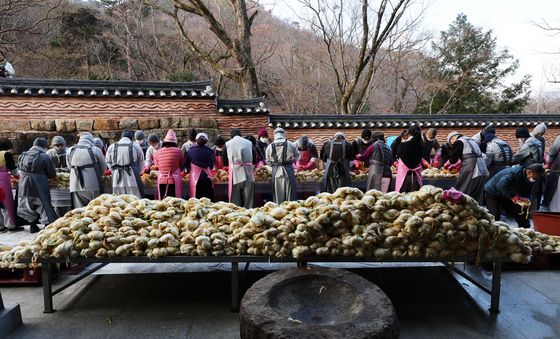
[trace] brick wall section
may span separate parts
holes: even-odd
[[[75,144],[79,131],[89,131],[109,143],[119,139],[122,129],[143,129],[146,134],[155,133],[163,137],[170,128],[175,130],[180,142],[186,142],[188,131],[192,128],[206,132],[213,141],[217,135],[229,136],[231,128],[240,128],[244,134],[256,134],[258,128],[267,127],[268,115],[230,115],[218,114],[215,98],[183,99],[151,98],[84,98],[46,97],[1,97],[0,102],[0,138],[8,138],[14,141],[17,154],[29,148],[36,137],[46,137],[50,140],[56,135],[63,135],[70,144]]]
[[[123,128],[141,129],[191,127],[191,126],[205,128],[205,124],[198,123],[195,119],[208,120],[215,120],[220,133],[228,136],[231,128],[240,128],[244,134],[255,133],[259,128],[266,127],[268,120],[268,115],[235,115],[217,114],[216,101],[212,98],[202,99],[128,98],[75,98],[53,97],[2,97],[0,101],[0,120],[3,124],[0,128],[1,132],[46,131],[72,132],[76,130],[112,130]],[[188,123],[188,119],[195,120]],[[176,119],[181,119],[178,123]]]
[[[348,140],[352,140],[361,134],[362,129],[358,128],[337,129],[333,128],[286,128],[287,137],[291,140],[294,140],[305,134],[312,139],[319,148],[328,140],[332,138],[336,132],[341,131],[345,133]],[[448,134],[453,131],[458,131],[467,136],[471,136],[480,131],[480,127],[462,127],[456,128],[442,127],[438,129],[438,139],[441,143],[445,142]],[[515,131],[517,127],[496,127],[497,136],[506,141],[511,145],[515,151],[518,147],[518,142],[515,136]],[[549,127],[547,134],[545,135],[547,150],[558,135],[560,135],[560,127]],[[400,135],[402,128],[386,128],[381,129],[371,128],[372,131],[382,131],[386,137]],[[269,128],[269,133],[273,133],[273,129]],[[532,132],[532,126],[528,129]],[[428,130],[424,127],[423,131]]]
[[[268,116],[264,115],[221,115],[218,117],[219,129],[223,136],[229,138],[230,133],[231,129],[236,128],[240,128],[243,134],[244,135],[251,134],[257,136],[258,129],[262,128],[266,128],[268,124]]]
[[[163,136],[169,128],[175,129],[181,142],[185,141],[187,132],[191,127],[206,131],[212,139],[219,134],[228,137],[232,128],[241,128],[243,135],[251,134],[256,135],[258,129],[267,126],[269,116],[262,114],[218,114],[215,98],[150,98],[30,97],[0,97],[0,137],[5,137],[15,141],[18,152],[29,147],[33,139],[39,136],[51,138],[55,135],[61,134],[68,138],[69,144],[74,142],[79,131],[89,131],[109,142],[119,137],[121,129],[143,129],[146,133],[155,132]],[[286,128],[288,138],[294,140],[305,134],[312,138],[319,148],[326,141],[332,138],[336,131],[342,130],[350,141],[361,134],[361,128]],[[440,127],[438,135],[439,142],[444,142],[448,133],[457,129],[469,137],[479,131],[481,127]],[[515,127],[501,127],[496,129],[499,137],[509,142],[516,150]],[[550,127],[545,137],[549,147],[560,132],[560,127]],[[386,136],[399,135],[402,128],[380,128]],[[269,133],[272,137],[273,128],[269,128]]]

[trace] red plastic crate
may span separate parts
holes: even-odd
[[[38,285],[42,284],[42,275],[41,268],[40,267],[36,268],[12,269],[6,268],[0,269],[0,286],[28,285]]]
[[[554,212],[533,212],[532,215],[534,226],[534,230],[545,234],[552,235],[560,236],[560,213]]]

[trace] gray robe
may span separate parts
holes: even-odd
[[[70,185],[69,189],[72,194],[73,206],[75,208],[84,206],[97,196],[103,193],[104,185],[102,179],[102,174],[106,171],[107,167],[102,151],[93,145],[93,139],[86,136],[80,138],[79,143],[68,150],[68,163],[70,170]]]
[[[543,163],[543,155],[541,150],[542,144],[534,137],[530,137],[523,142],[520,146],[518,152],[513,155],[512,163],[519,164],[523,166],[528,166],[535,163]]]
[[[472,197],[480,203],[482,203],[484,183],[489,174],[486,164],[479,146],[472,138],[462,137],[457,140],[463,142],[463,152],[461,158],[461,169],[455,185],[456,189]]]
[[[560,178],[560,136],[557,136],[549,150],[547,162],[551,164],[550,171],[546,175],[546,184],[543,201],[543,205],[548,208],[550,212],[560,212],[560,184],[559,186]]]
[[[239,136],[235,136],[225,144],[225,148],[229,165],[230,187],[231,192],[230,201],[235,204],[247,208],[252,208],[254,204],[254,187],[253,166],[252,162],[253,156],[253,147],[251,141],[250,141]]]
[[[495,138],[487,144],[486,155],[486,162],[489,172],[489,179],[493,177],[497,173],[510,165],[513,156],[513,152],[510,145],[506,142],[498,138]]]
[[[323,154],[323,161],[325,162],[325,166],[321,188],[323,192],[333,193],[340,187],[351,186],[350,173],[350,162],[354,156],[353,154],[347,154],[349,149],[351,153],[351,145],[344,140],[341,141],[333,140],[324,145],[321,151]],[[337,159],[333,159],[333,153],[335,145],[341,148],[341,156]]]
[[[279,204],[285,201],[292,201],[297,200],[296,179],[293,165],[299,158],[299,152],[296,146],[283,138],[277,138],[266,148],[266,161],[272,168],[272,193],[273,201]]]
[[[373,144],[374,150],[372,154],[369,159],[369,163],[367,185],[367,190],[375,189],[381,191],[382,187],[382,182],[383,178],[387,178],[390,180],[392,179],[391,164],[392,164],[391,159],[391,150],[384,141],[378,140]]]
[[[19,166],[20,179],[18,185],[18,203],[17,214],[21,217],[29,222],[39,221],[43,223],[51,223],[58,219],[51,202],[50,191],[48,179],[56,177],[56,170],[51,159],[41,147],[33,146],[29,151],[25,152],[20,156],[19,162]]]
[[[140,146],[127,138],[121,138],[118,142],[109,146],[106,156],[106,161],[112,172],[112,178],[113,194],[131,194],[141,198],[143,197],[143,185],[140,177],[141,171],[144,167],[144,155]]]

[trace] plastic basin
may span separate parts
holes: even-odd
[[[556,212],[533,212],[532,215],[534,226],[534,230],[545,234],[552,235],[560,236],[560,213]]]

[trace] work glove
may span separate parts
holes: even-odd
[[[302,169],[305,170],[311,170],[315,168],[315,164],[314,161],[309,161],[307,164],[302,166]]]
[[[104,172],[104,176],[110,176],[112,173],[110,169],[106,169],[105,174]]]
[[[458,169],[456,170],[460,169],[461,165],[461,160],[459,160],[454,164],[450,165],[449,168],[451,170]]]
[[[518,196],[520,195],[516,195],[512,198],[511,199],[512,201],[517,204],[524,204],[530,201],[528,200],[530,199],[523,197]]]

